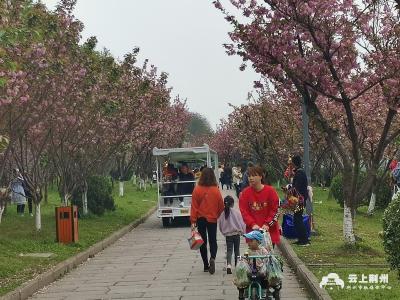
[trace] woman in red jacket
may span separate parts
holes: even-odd
[[[215,260],[217,253],[217,220],[224,209],[224,204],[222,196],[218,186],[214,172],[211,168],[204,168],[202,171],[201,176],[198,183],[194,189],[192,195],[191,211],[190,218],[193,228],[197,226],[199,234],[201,235],[204,242],[200,249],[201,256],[204,264],[204,271],[214,275],[215,269]],[[210,252],[210,259],[208,262],[207,243],[207,237],[209,242]]]
[[[271,237],[272,242],[274,245],[280,243],[280,236],[278,220],[279,215],[278,211],[279,203],[279,198],[277,192],[272,186],[263,184],[265,177],[263,169],[260,166],[250,167],[248,171],[250,186],[243,190],[240,196],[239,203],[240,210],[248,232],[253,230],[262,229],[269,232]]]

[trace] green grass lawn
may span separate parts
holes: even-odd
[[[360,279],[363,274],[367,276],[370,274],[389,274],[389,285],[391,290],[386,289],[356,290],[327,290],[333,299],[364,299],[368,297],[370,299],[399,299],[400,291],[400,281],[397,279],[396,272],[390,272],[389,267],[363,266],[355,266],[355,264],[361,264],[365,265],[374,264],[386,264],[385,254],[379,232],[382,231],[382,221],[383,211],[378,209],[372,217],[366,215],[367,207],[360,207],[356,216],[356,225],[355,229],[356,233],[361,239],[354,248],[345,247],[343,241],[343,210],[334,199],[328,199],[328,191],[320,188],[314,188],[314,217],[318,234],[317,236],[313,236],[311,246],[307,247],[292,246],[298,255],[307,265],[312,264],[320,264],[333,263],[340,264],[340,266],[327,266],[309,267],[320,280],[329,273],[337,273],[344,281],[347,286],[349,284],[348,279],[348,274],[357,274]]]
[[[112,212],[106,212],[102,217],[92,216],[79,219],[79,242],[71,245],[62,245],[55,242],[56,235],[55,228],[55,219],[54,215],[55,207],[60,205],[59,196],[55,190],[49,191],[49,204],[42,204],[42,231],[35,232],[34,217],[30,217],[26,208],[24,217],[17,216],[15,205],[9,206],[0,226],[0,296],[8,292],[52,266],[63,260],[74,255],[106,237],[115,231],[144,215],[148,210],[156,205],[156,189],[150,189],[146,192],[140,192],[130,183],[125,183],[125,196],[121,198],[117,196],[117,186],[114,191],[114,196],[117,208]],[[56,254],[51,258],[44,259],[38,258],[19,257],[20,253],[30,253],[33,252],[50,252]]]

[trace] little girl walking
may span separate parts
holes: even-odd
[[[222,234],[226,237],[227,257],[227,274],[232,274],[232,268],[231,264],[232,258],[232,253],[234,249],[235,261],[235,267],[237,263],[237,258],[240,254],[240,239],[241,235],[245,233],[246,227],[240,212],[233,208],[234,204],[234,199],[230,196],[226,196],[224,199],[224,210],[218,219],[219,228]]]

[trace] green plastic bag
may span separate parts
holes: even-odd
[[[235,285],[239,288],[246,288],[250,283],[249,275],[251,271],[250,267],[246,260],[242,259],[239,259],[239,260],[236,267],[235,268],[234,279],[233,281]]]
[[[271,255],[267,260],[266,264],[267,274],[267,281],[268,279],[269,286],[275,286],[279,285],[282,281],[283,277],[283,264],[281,259],[275,255]]]

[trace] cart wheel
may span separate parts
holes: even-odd
[[[170,217],[163,217],[162,219],[162,223],[164,228],[168,227],[170,224]]]

